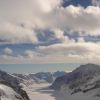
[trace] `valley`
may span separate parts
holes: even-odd
[[[37,74],[30,74],[26,75],[22,74],[12,74],[2,71],[0,71],[0,96],[1,100],[42,100],[40,99],[47,100],[99,100],[100,98],[100,65],[92,64],[84,64],[86,65],[81,65],[77,68],[71,72],[67,73],[63,72],[55,72],[56,74],[56,78],[54,78],[55,74],[52,73],[52,75],[47,73],[42,72],[38,73],[39,78],[38,76],[37,78]],[[51,78],[50,76],[54,76],[52,78],[53,79],[55,80],[49,81],[47,80],[51,80]],[[63,73],[64,75],[61,74]],[[60,75],[62,76],[59,76]]]

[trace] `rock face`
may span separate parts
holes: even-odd
[[[73,94],[81,91],[82,92],[84,93],[92,90],[99,89],[100,89],[100,67],[99,65],[91,64],[87,64],[85,65],[81,65],[80,67],[73,71],[69,73],[64,76],[57,78],[50,88],[52,88],[56,90],[60,90],[62,89],[66,91],[67,91],[68,88],[71,92],[71,94]]]
[[[0,71],[0,87],[3,87],[1,88],[0,89],[0,93],[1,97],[5,96],[2,94],[8,95],[5,90],[7,88],[9,88],[9,92],[10,90],[13,91],[14,94],[11,95],[18,94],[18,98],[17,95],[16,95],[15,99],[17,100],[17,99],[20,100],[29,100],[29,98],[26,92],[21,88],[20,83],[21,80],[18,78],[14,76],[3,71]],[[14,99],[10,99],[13,100],[14,100]],[[20,97],[20,98],[19,99],[19,97]],[[2,100],[2,99],[1,98],[1,100]],[[6,99],[5,98],[5,100],[6,100]]]

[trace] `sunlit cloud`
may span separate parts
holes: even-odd
[[[85,40],[84,37],[96,36],[96,37],[100,38],[100,8],[99,6],[89,6],[86,8],[79,6],[76,7],[72,5],[65,7],[62,6],[62,0],[35,0],[37,1],[31,0],[17,0],[19,1],[11,0],[0,0],[0,49],[2,49],[2,46],[6,45],[27,44],[33,44],[34,46],[30,48],[31,47],[27,47],[27,49],[20,50],[18,51],[9,47],[5,46],[4,50],[0,51],[0,63],[43,63],[70,62],[76,63],[83,62],[94,62],[99,63],[100,59],[99,54],[100,56],[100,47],[99,38],[97,42],[93,41]],[[74,37],[77,32],[78,36],[76,40]],[[69,37],[69,35],[73,35],[73,38]],[[97,2],[93,2],[93,4],[96,5]]]

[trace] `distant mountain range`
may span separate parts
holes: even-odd
[[[70,5],[79,6],[81,6],[85,8],[89,6],[100,6],[100,0],[63,0],[63,5],[61,6],[66,7]]]
[[[52,72],[54,73],[48,72],[37,72],[39,73],[25,75],[21,74],[16,74],[16,73],[12,75],[19,77],[21,79],[34,81],[34,83],[45,83],[46,82],[51,83],[58,77],[59,77],[63,76],[67,73],[63,71],[59,71],[55,72]]]

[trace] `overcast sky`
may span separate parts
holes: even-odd
[[[100,10],[99,6],[89,6],[85,8],[78,6],[76,7],[72,5],[70,5],[66,7],[62,7],[62,0],[0,0],[0,64],[37,64],[41,64],[47,63],[45,64],[56,63],[99,63],[100,61]]]

